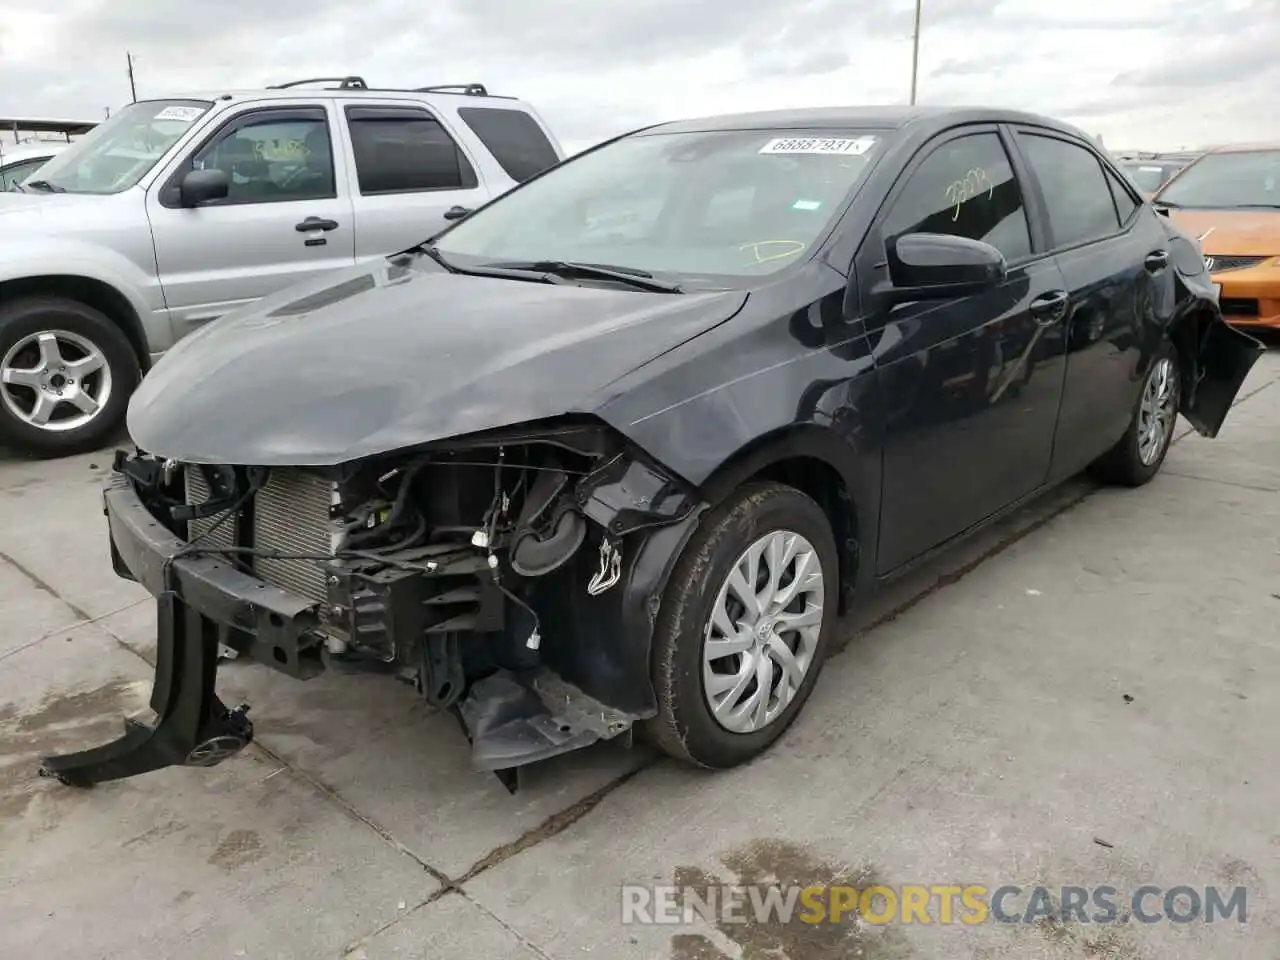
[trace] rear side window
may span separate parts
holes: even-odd
[[[462,107],[457,112],[482,142],[505,172],[515,181],[521,183],[560,161],[556,151],[534,118],[525,111],[495,108]]]
[[[1021,192],[1000,137],[994,133],[977,133],[946,141],[925,158],[911,175],[887,217],[881,232],[886,242],[908,233],[925,232],[962,236],[992,244],[1011,262],[1026,257],[1032,252],[1029,228]]]
[[[442,125],[426,111],[408,107],[346,107],[346,114],[353,148],[360,194],[371,195],[475,188],[478,184],[474,168]]]
[[[1104,166],[1105,173],[1111,188],[1119,221],[1121,225],[1127,224],[1138,208],[1139,204],[1121,178],[1110,168]]]
[[[1020,133],[1019,138],[1031,167],[1039,179],[1044,196],[1055,247],[1059,248],[1100,239],[1116,232],[1120,226],[1114,199],[1101,164],[1092,152],[1082,147],[1057,138],[1034,134]]]

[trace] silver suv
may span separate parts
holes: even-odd
[[[533,108],[520,100],[492,95],[480,84],[375,90],[359,77],[303,80],[267,89],[189,96],[132,103],[48,162],[38,173],[0,198],[0,442],[51,457],[94,448],[119,428],[132,391],[153,360],[183,336],[226,312],[321,272],[381,257],[416,245],[448,223],[564,158],[562,148]]]

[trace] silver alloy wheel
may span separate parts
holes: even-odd
[[[775,721],[792,701],[812,665],[823,622],[825,596],[822,565],[818,553],[809,541],[793,531],[777,530],[760,537],[741,554],[719,590],[703,637],[703,686],[706,700],[718,724],[730,732],[743,734],[758,731]]]
[[[63,330],[37,332],[23,338],[7,351],[0,363],[0,399],[12,414],[25,423],[42,430],[57,432],[70,431],[84,426],[97,417],[110,398],[113,384],[109,365],[100,347],[81,335]]]
[[[1176,371],[1171,358],[1161,357],[1156,363],[1145,384],[1139,407],[1138,442],[1139,457],[1144,466],[1150,466],[1156,462],[1172,433],[1176,419]]]

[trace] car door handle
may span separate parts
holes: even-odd
[[[444,219],[449,220],[456,220],[461,219],[469,215],[473,210],[463,207],[459,205],[455,205],[448,210],[443,215]]]
[[[299,232],[306,233],[316,231],[331,231],[337,229],[339,225],[337,221],[311,216],[296,224],[295,229]]]
[[[1144,267],[1148,272],[1155,273],[1165,268],[1169,265],[1170,256],[1167,250],[1159,250],[1151,253],[1144,259]]]
[[[1046,327],[1058,322],[1065,316],[1070,297],[1066,290],[1046,292],[1032,300],[1029,306],[1029,310],[1032,317],[1039,326]]]

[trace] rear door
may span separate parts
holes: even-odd
[[[447,225],[446,213],[453,209],[472,210],[488,198],[480,171],[465,142],[453,134],[442,118],[418,101],[362,101],[343,105],[343,117],[351,159],[349,187],[354,198],[357,225],[355,254],[358,261],[382,257],[418,244]]]
[[[883,480],[877,572],[888,573],[1029,494],[1043,484],[1049,468],[1063,376],[1062,316],[1066,297],[1063,279],[1053,258],[1045,255],[1024,203],[1024,176],[1012,159],[1005,136],[993,125],[962,128],[937,138],[921,150],[899,182],[859,252],[855,267],[865,303],[875,301],[871,289],[886,276],[885,241],[912,232],[955,234],[987,242],[1005,254],[1009,277],[1000,287],[970,297],[900,304],[884,315],[867,317],[868,333],[877,356],[879,386],[884,407]]]
[[[1042,128],[1018,127],[1015,139],[1035,180],[1034,199],[1045,215],[1049,243],[1071,296],[1066,324],[1067,362],[1051,472],[1053,481],[1072,475],[1114,444],[1124,433],[1135,409],[1140,388],[1174,307],[1174,276],[1166,234],[1157,216],[1087,143]]]
[[[159,277],[177,337],[233,309],[287,286],[354,263],[354,225],[342,154],[333,149],[333,118],[329,104],[320,100],[252,106],[233,114],[166,171],[147,195],[147,211],[153,234]],[[188,170],[210,168],[222,169],[231,181],[228,198],[193,209],[180,206],[177,184]]]

